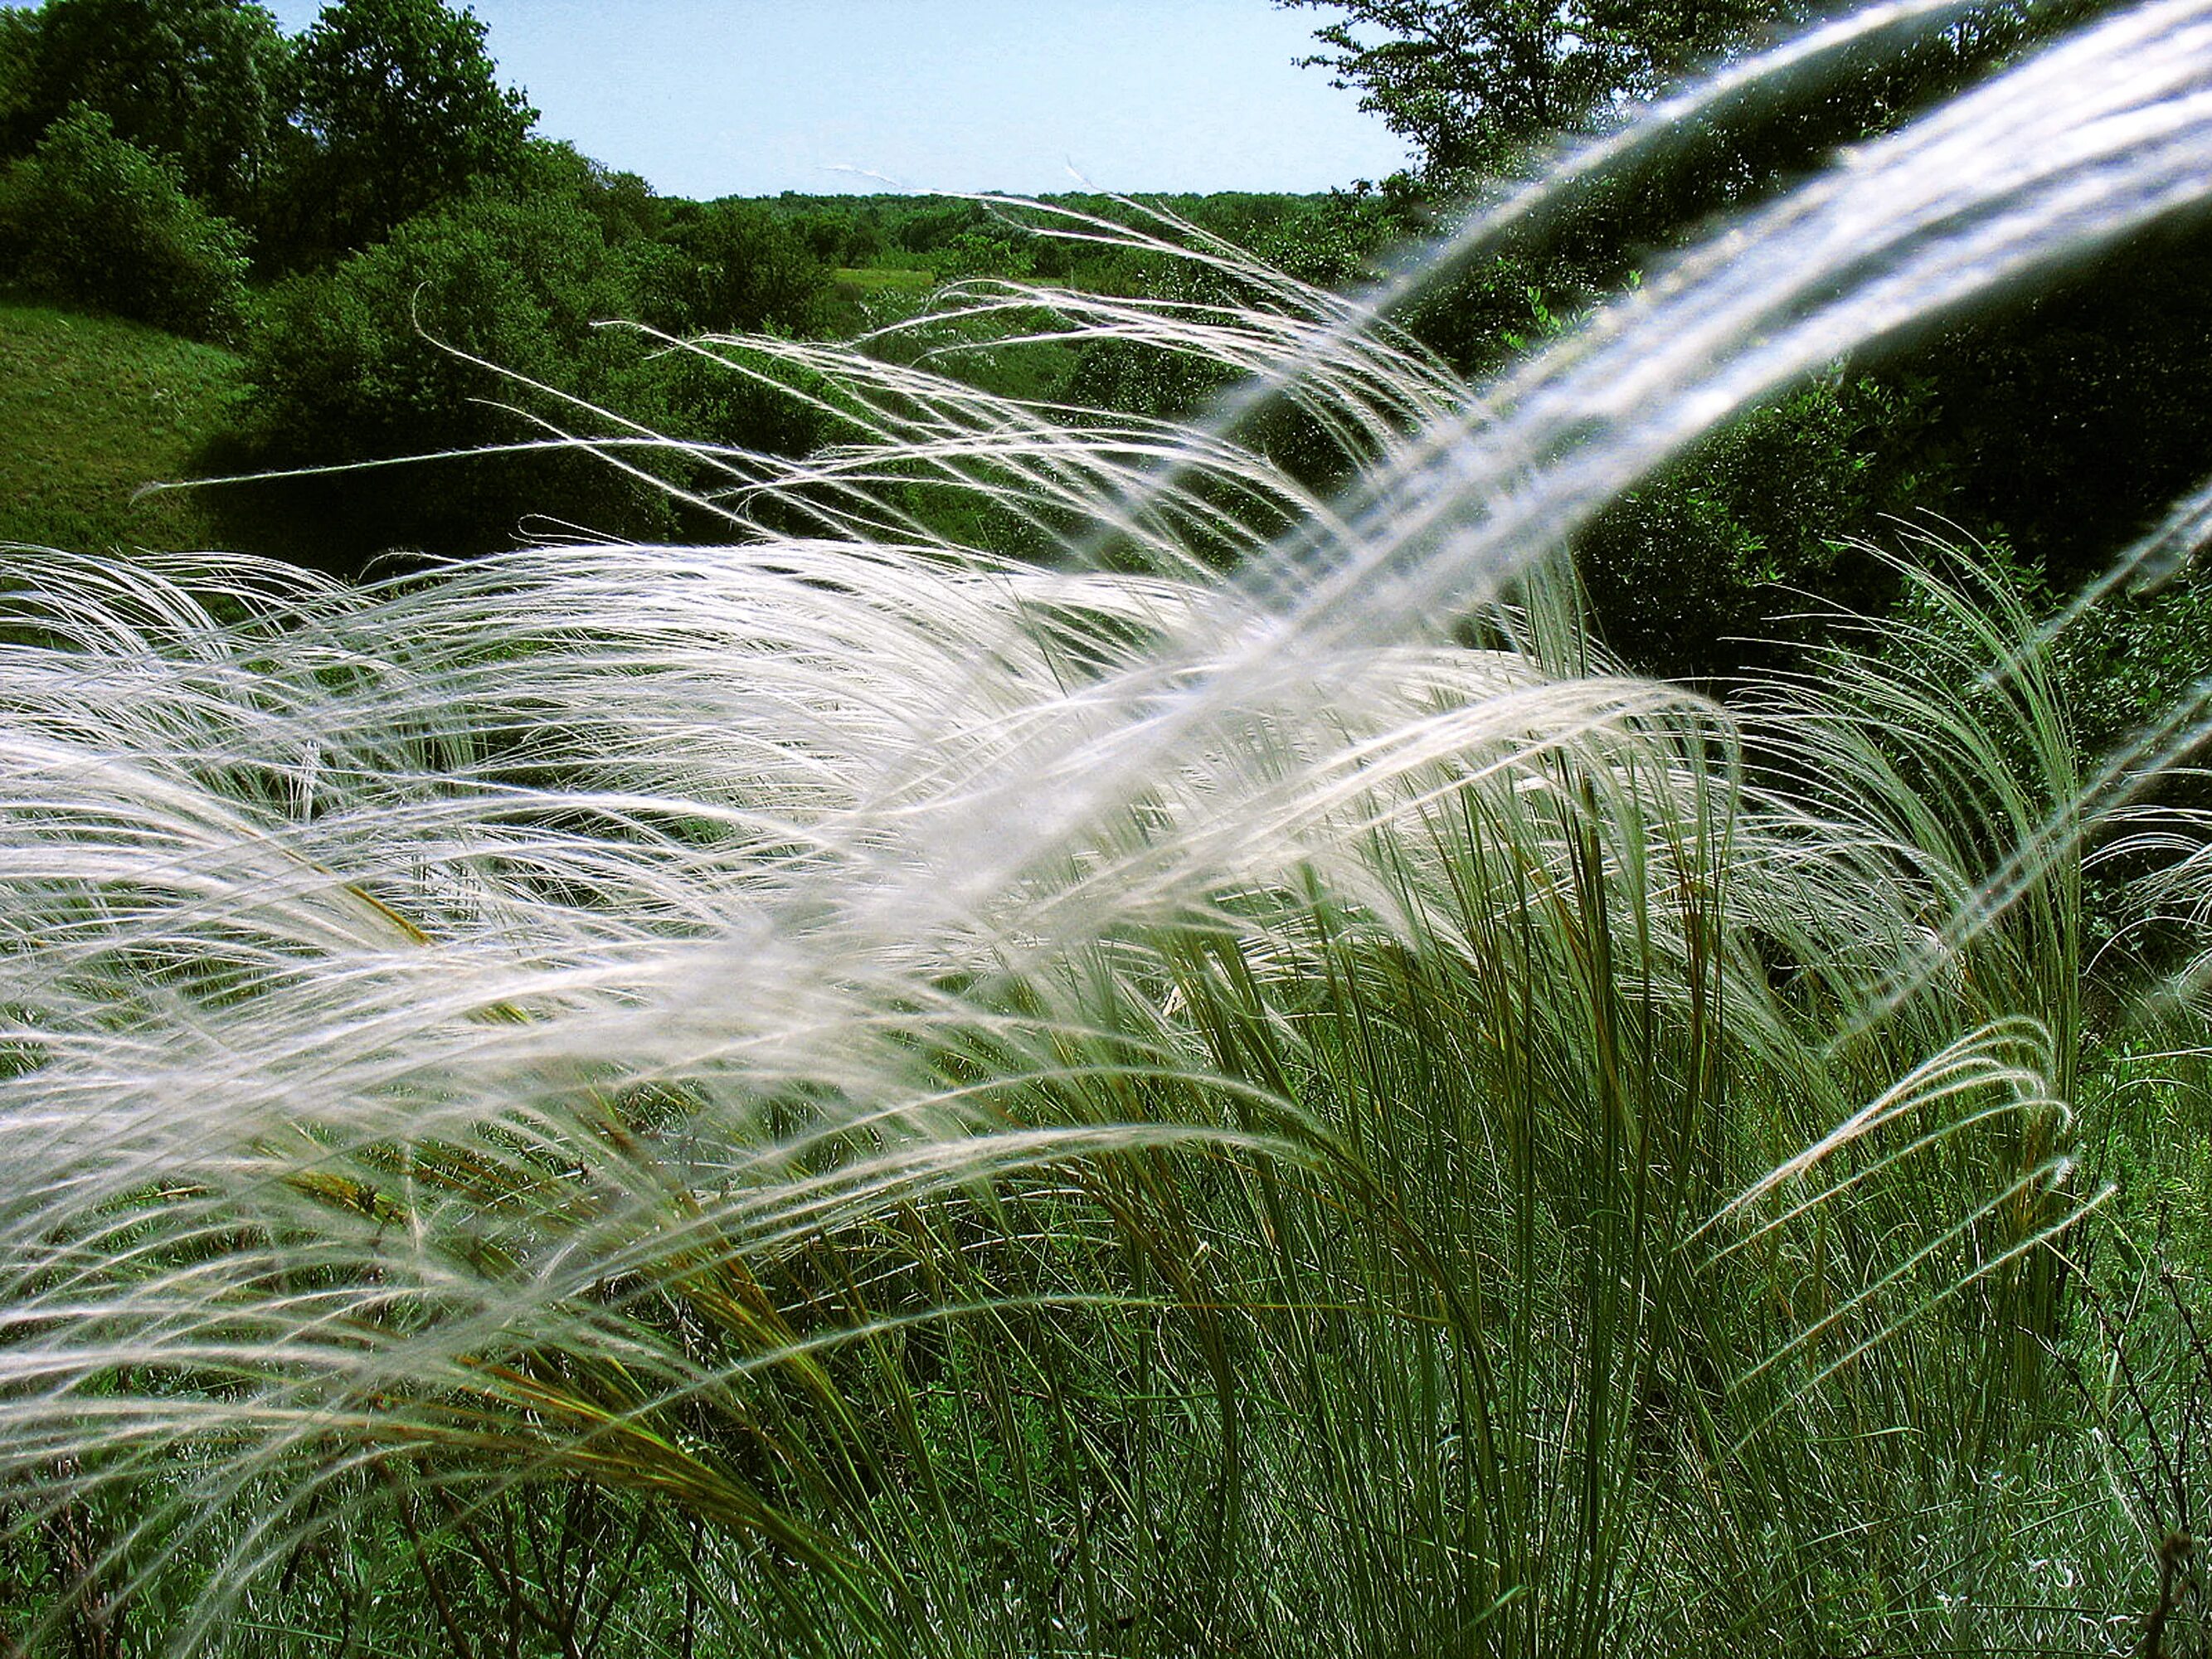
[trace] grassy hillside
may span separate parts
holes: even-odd
[[[188,493],[169,492],[137,497],[143,485],[189,476],[195,454],[240,387],[241,362],[234,354],[136,324],[31,304],[0,301],[0,539],[86,551],[126,545],[183,550],[216,545],[209,503]]]
[[[925,270],[884,267],[846,268],[835,270],[834,277],[838,287],[861,296],[889,293],[925,295],[933,289],[938,280],[934,273]]]

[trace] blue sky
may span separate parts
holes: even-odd
[[[696,197],[896,188],[1046,191],[1090,185],[1112,191],[1321,190],[1388,173],[1406,163],[1404,146],[1320,70],[1295,66],[1327,12],[1279,9],[1270,0],[473,0],[506,82],[522,83],[542,113],[541,130],[611,166],[642,173],[662,193]],[[312,22],[319,0],[264,0],[289,32]]]

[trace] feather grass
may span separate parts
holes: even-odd
[[[1233,308],[978,288],[855,352],[786,341],[669,343],[744,373],[798,368],[850,438],[804,461],[688,447],[739,538],[726,548],[545,547],[356,591],[258,562],[12,556],[0,658],[0,1477],[17,1547],[49,1560],[22,1640],[117,1626],[174,1651],[284,1652],[301,1617],[343,1620],[360,1651],[505,1626],[515,1644],[836,1653],[1545,1652],[2030,1643],[2081,1622],[2034,1599],[2037,1532],[2094,1509],[2093,1455],[2048,1415],[2073,1229],[2101,1194],[2073,1188],[2084,796],[2035,623],[1923,580],[1932,622],[1905,658],[1853,659],[1731,707],[1615,672],[1586,635],[1556,548],[1610,494],[1778,380],[2201,195],[2212,40],[2201,8],[2165,1],[2111,19],[1804,186],[1478,398],[1374,315],[1204,242],[1191,253],[1250,295]],[[1241,441],[1249,398],[1200,433],[991,397],[944,371],[988,331],[1127,341],[1265,375],[1340,447],[1346,493],[1328,502]],[[949,491],[1068,548],[1058,567],[983,554],[937,527]],[[2117,1606],[2130,1565],[2094,1527],[2074,1552]],[[615,438],[585,441],[632,466],[658,441],[580,410]],[[1077,219],[1072,234],[1179,238]]]

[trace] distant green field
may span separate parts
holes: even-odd
[[[870,267],[866,268],[839,268],[834,272],[837,284],[861,294],[897,293],[903,294],[927,292],[939,281],[933,272],[918,269]]]
[[[241,384],[241,362],[235,355],[125,321],[0,300],[0,539],[91,551],[125,545],[180,550],[217,544],[207,506],[191,494],[168,492],[137,498],[142,485],[187,477],[197,449],[216,428]]]

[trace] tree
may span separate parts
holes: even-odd
[[[1938,509],[1977,534],[2004,539],[2054,577],[2098,568],[2201,467],[2212,406],[2201,392],[2212,357],[2212,298],[2202,297],[2203,234],[2162,256],[2107,260],[2075,291],[1957,324],[1877,358],[1869,355],[1737,422],[1616,502],[1577,538],[1577,560],[1604,630],[1615,647],[1657,672],[1717,674],[1745,660],[1728,635],[1768,635],[1773,611],[1803,610],[1796,588],[1864,605],[1878,600],[1863,562],[1833,552],[1832,542],[1887,535],[1886,513]],[[1463,369],[1480,377],[1522,348],[1527,312],[1564,315],[1618,288],[1712,216],[1769,196],[1838,145],[1884,134],[2111,0],[1975,0],[1923,29],[1907,46],[1865,45],[1691,132],[1635,166],[1593,183],[1504,250],[1431,284],[1399,319]],[[1616,125],[1674,78],[1810,15],[1808,0],[1571,0],[1531,10],[1511,0],[1344,0],[1315,58],[1420,149],[1429,192],[1449,196],[1511,171],[1530,149]]]
[[[1431,171],[1493,174],[1504,171],[1533,143],[1610,118],[1626,101],[1650,97],[1684,71],[1771,23],[1800,13],[1798,0],[1565,0],[1560,4],[1529,6],[1520,0],[1277,0],[1284,7],[1328,5],[1348,15],[1316,32],[1328,50],[1303,61],[1333,70],[1339,83],[1359,90],[1363,105],[1419,147]]]
[[[36,132],[32,110],[35,81],[38,15],[26,8],[0,4],[0,156],[25,154],[34,140]]]
[[[465,9],[457,14],[438,0],[334,0],[295,46],[298,122],[313,146],[294,194],[302,218],[294,239],[301,252],[329,252],[367,246],[404,221],[465,191],[472,182],[507,173],[520,166],[538,113],[520,89],[500,88],[485,44],[485,26]]]
[[[120,140],[106,113],[79,105],[48,128],[32,157],[12,163],[0,183],[0,276],[33,292],[92,307],[198,337],[224,338],[237,332],[244,314],[245,236],[234,224],[207,211],[185,194],[174,163]]]
[[[1814,0],[1565,0],[1533,7],[1517,0],[1275,0],[1280,7],[1325,6],[1345,15],[1316,32],[1325,50],[1303,61],[1326,69],[1421,152],[1421,169],[1431,184],[1452,191],[1513,170],[1533,147],[1607,128],[1686,76],[1772,35],[1784,34],[1830,9]],[[1901,46],[1891,41],[1841,55],[1823,76],[1795,77],[1791,97],[1685,139],[1656,202],[1615,198],[1607,206],[1626,216],[1628,239],[1680,228],[1716,206],[1757,194],[1844,143],[1888,131],[2035,42],[2111,7],[2115,0],[1973,0]],[[1634,196],[1650,197],[1652,181],[1641,180]]]
[[[286,121],[289,47],[269,12],[247,0],[51,0],[34,17],[26,106],[32,125],[42,130],[74,105],[83,104],[108,117],[118,138],[176,161],[185,191],[225,214],[249,217],[271,167]]]
[[[860,266],[882,251],[882,238],[877,225],[846,208],[822,208],[802,214],[790,222],[815,258],[827,267]]]

